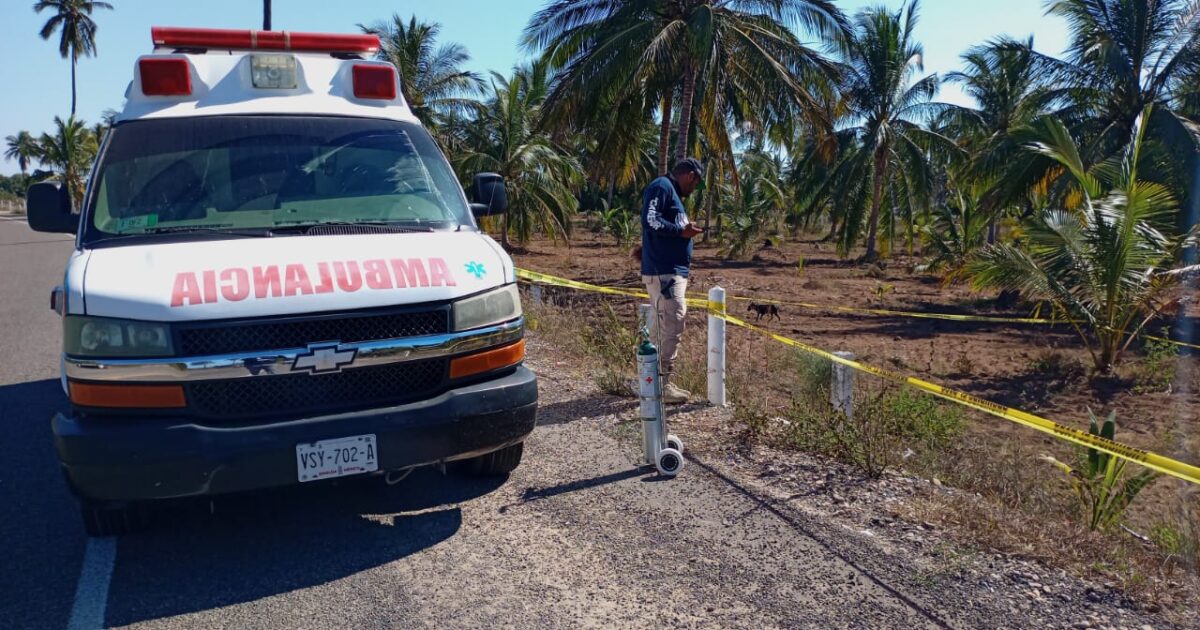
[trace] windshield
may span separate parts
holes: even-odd
[[[189,232],[295,232],[319,224],[392,224],[422,229],[450,229],[474,225],[455,176],[425,129],[413,123],[355,118],[263,116],[221,116],[137,121],[121,124],[113,130],[93,190],[84,242],[112,237]]]

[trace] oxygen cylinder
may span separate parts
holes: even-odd
[[[659,369],[659,354],[656,347],[650,342],[648,330],[642,328],[642,342],[637,349],[640,407],[640,416],[642,420],[644,463],[648,465],[654,465],[659,452],[663,448],[662,437],[663,431],[661,389]]]

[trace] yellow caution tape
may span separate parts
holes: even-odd
[[[810,309],[888,317],[899,317],[968,322],[1007,324],[1027,324],[1058,325],[1072,323],[1071,320],[1059,319],[1003,317],[938,313],[931,313],[862,308],[801,302],[784,301],[743,296],[729,295],[726,300],[796,307]],[[586,290],[626,296],[648,298],[647,293],[630,290],[617,289],[573,281],[523,269],[517,269],[517,276],[527,280]],[[1200,345],[1141,333],[1141,337],[1182,347],[1200,350]],[[688,299],[688,305],[702,307],[707,306],[707,299],[699,294],[693,294]]]
[[[850,307],[800,302],[791,302],[740,296],[728,296],[728,300],[797,307],[801,308],[880,316],[918,318],[970,322],[1029,324],[1045,324],[1049,325],[1070,323],[1066,320],[968,315],[940,313],[931,313]]]
[[[777,341],[838,363],[891,381],[910,386],[942,398],[991,414],[1080,445],[1102,451],[1193,483],[1200,484],[1200,468],[1180,461],[1110,440],[1016,409],[1011,408],[961,391],[948,388],[916,378],[840,357],[834,354],[772,332],[728,315],[714,313],[714,315],[734,324],[766,335]]]
[[[1016,423],[1082,446],[1095,449],[1195,484],[1200,484],[1200,468],[1186,463],[1072,428],[1032,414],[910,376],[840,357],[834,354],[756,326],[716,309],[711,309],[710,313],[732,324],[766,335],[777,341],[857,370],[929,393],[933,395]],[[645,292],[607,287],[569,280],[518,268],[517,275],[526,280],[557,286],[622,296],[644,298],[648,296]],[[688,299],[689,303],[702,303],[707,306],[707,300]]]
[[[581,290],[636,298],[649,299],[648,292],[631,289],[607,287],[561,278],[524,269],[518,268],[516,272],[517,277],[525,280],[555,286],[559,286]],[[709,304],[707,299],[687,298],[687,305],[708,309]]]

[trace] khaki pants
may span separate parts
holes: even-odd
[[[651,299],[651,304],[657,318],[657,338],[653,340],[659,351],[660,371],[664,376],[664,380],[669,378],[678,355],[678,347],[684,331],[687,308],[686,296],[687,278],[676,275],[664,275],[660,276],[641,276]]]

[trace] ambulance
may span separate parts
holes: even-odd
[[[373,36],[154,27],[153,53],[137,59],[123,110],[101,146],[80,208],[56,182],[34,184],[27,197],[28,222],[36,230],[76,235],[62,285],[53,291],[50,305],[63,318],[62,381],[71,406],[51,419],[57,454],[90,536],[114,535],[138,527],[155,502],[312,483],[353,475],[400,476],[419,466],[447,464],[482,475],[504,475],[516,468],[536,420],[536,377],[524,365],[523,319],[513,261],[478,225],[476,218],[506,212],[507,194],[500,176],[475,174],[468,198],[441,150],[405,103],[394,66],[373,59],[380,40]]]

